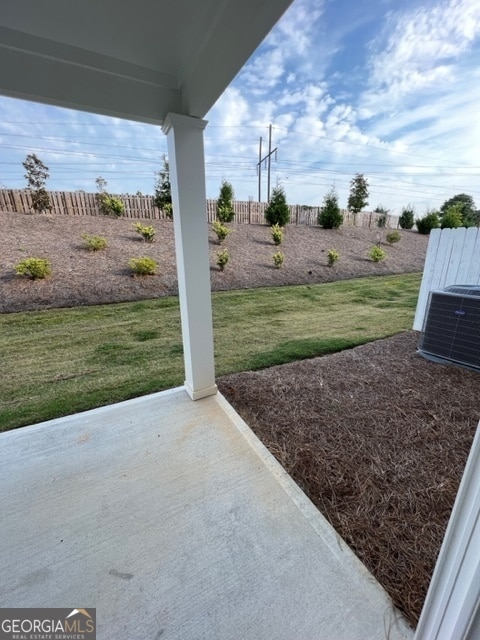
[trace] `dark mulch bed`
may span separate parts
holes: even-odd
[[[263,371],[242,373],[221,378],[218,385],[222,392],[388,592],[413,626],[417,622],[480,415],[480,374],[457,367],[431,363],[416,354],[417,335],[411,332],[332,355],[271,368]]]

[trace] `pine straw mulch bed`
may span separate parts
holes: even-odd
[[[0,212],[0,313],[134,301],[178,294],[173,224],[170,220],[115,219],[103,216],[38,215]],[[402,231],[402,239],[396,246],[385,245],[385,230],[381,234],[387,255],[385,262],[375,263],[367,258],[367,251],[377,241],[378,229],[347,227],[336,230],[325,230],[315,226],[289,225],[281,249],[285,256],[284,266],[280,269],[274,268],[272,257],[278,248],[274,246],[268,225],[229,224],[231,231],[223,246],[229,251],[231,259],[223,274],[216,264],[216,254],[221,248],[210,228],[209,237],[212,290],[224,290],[255,287],[319,283],[358,277],[422,271],[428,238],[412,231]],[[48,279],[34,282],[15,276],[15,265],[29,256],[47,258],[51,261],[52,275]],[[159,262],[158,275],[141,278],[133,278],[127,264],[130,257],[149,256]],[[81,235],[85,233],[105,237],[108,244],[106,250],[95,252],[86,251]],[[132,227],[136,221],[153,225],[157,233],[153,244],[145,243]],[[334,268],[328,268],[326,254],[331,247],[339,251],[340,259]]]
[[[266,370],[224,376],[219,381],[220,390],[383,586],[414,627],[417,622],[480,415],[480,374],[459,367],[442,365],[427,361],[416,354],[417,334],[409,332],[332,355],[270,368]]]

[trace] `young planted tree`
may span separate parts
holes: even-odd
[[[283,228],[290,220],[290,213],[288,205],[286,201],[286,196],[282,187],[278,186],[273,189],[271,199],[265,211],[265,218],[268,224],[272,226],[276,224]]]
[[[347,208],[353,215],[356,223],[356,217],[359,212],[368,205],[368,197],[369,193],[368,188],[368,182],[363,174],[357,173],[351,181],[350,186],[350,192],[348,200]]]
[[[32,203],[32,207],[35,212],[42,213],[47,210],[51,210],[49,195],[46,189],[46,181],[49,176],[48,167],[34,154],[28,154],[25,160],[22,164],[26,171],[25,177],[27,180],[28,188],[31,192]]]
[[[450,228],[457,228],[468,225],[464,221],[462,204],[458,202],[456,204],[452,205],[447,209],[443,213],[441,217],[441,229]]]
[[[399,218],[399,224],[402,229],[410,230],[414,225],[414,216],[415,212],[413,207],[411,205],[407,205],[407,206],[403,208],[401,214]]]
[[[232,185],[227,181],[223,179],[221,186],[219,196],[217,202],[217,215],[219,222],[226,223],[232,222],[235,214],[233,206],[234,192]]]
[[[323,205],[317,219],[319,225],[326,229],[330,229],[339,228],[343,222],[343,217],[338,202],[338,196],[334,187],[332,187],[329,192],[325,195]]]
[[[163,163],[163,167],[160,171],[156,173],[156,178],[154,188],[154,205],[159,209],[165,212],[165,213],[168,218],[173,218],[172,204],[171,189],[169,169],[169,163],[166,155],[164,154],[162,158]]]

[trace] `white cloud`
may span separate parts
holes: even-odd
[[[441,90],[450,81],[454,79],[460,57],[468,51],[480,33],[480,3],[476,0],[451,0],[433,6],[429,5],[416,8],[405,13],[398,11],[391,12],[388,16],[381,36],[372,44],[373,54],[370,61],[371,70],[368,89],[362,100],[362,115],[371,116],[381,112],[394,112],[407,98],[416,97],[423,92],[434,89]]]

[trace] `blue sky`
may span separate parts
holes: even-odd
[[[205,133],[207,197],[216,197],[223,177],[232,183],[238,200],[258,199],[257,165],[260,136],[266,152],[269,124],[273,124],[273,146],[278,147],[277,160],[271,164],[271,183],[283,185],[290,203],[318,205],[332,185],[336,188],[341,206],[346,206],[350,180],[357,171],[367,176],[370,188],[369,210],[381,204],[397,214],[405,204],[412,204],[419,216],[460,191],[472,195],[480,208],[480,185],[477,178],[480,168],[480,3],[476,0],[415,1],[381,0],[296,0],[207,116],[209,123]],[[100,175],[107,180],[109,190],[116,193],[152,193],[156,171],[167,146],[160,128],[0,97],[0,187],[25,188],[22,160],[33,151],[50,167],[49,190],[95,190],[95,178]],[[266,199],[266,171],[262,174],[262,200]]]

